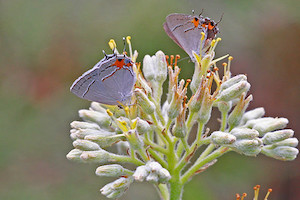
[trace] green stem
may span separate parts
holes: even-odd
[[[196,162],[195,162],[193,166],[191,166],[189,170],[181,177],[181,183],[184,184],[192,177],[199,168],[208,163],[219,157],[230,150],[229,149],[228,147],[220,147],[212,153],[207,156],[206,157],[202,159],[198,158]]]
[[[183,191],[183,184],[180,183],[180,178],[174,178],[174,180],[170,181],[170,200],[181,200],[182,195]]]
[[[157,153],[153,150],[152,149],[148,149],[148,151],[154,159],[162,165],[162,167],[167,169],[168,165],[164,159]]]
[[[116,162],[125,163],[132,163],[138,166],[144,165],[145,163],[136,158],[129,157],[127,156],[116,155],[115,154],[114,159]]]
[[[227,118],[228,112],[222,112],[221,116],[222,114],[222,119],[220,131],[225,131],[227,124]]]
[[[167,185],[165,184],[158,184],[157,189],[159,190],[160,196],[162,200],[169,200],[170,196]]]
[[[149,99],[154,103],[156,108],[155,110],[157,115],[158,115],[159,119],[164,127],[165,123],[165,120],[162,114],[160,103],[159,101],[154,100],[152,96],[150,96]]]

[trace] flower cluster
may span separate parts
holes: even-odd
[[[195,69],[192,79],[184,80],[179,78],[180,70],[178,63],[179,56],[167,56],[160,50],[153,56],[146,55],[143,60],[143,69],[140,62],[133,66],[137,81],[133,90],[131,101],[128,105],[116,106],[110,106],[92,102],[89,110],[80,110],[79,115],[83,121],[75,121],[71,123],[71,137],[75,149],[71,150],[66,157],[70,160],[97,163],[96,175],[101,176],[116,177],[116,180],[106,185],[99,191],[108,198],[118,198],[126,191],[133,182],[147,181],[157,186],[162,199],[170,199],[177,200],[181,199],[184,185],[196,174],[201,173],[216,162],[217,158],[230,151],[234,151],[247,156],[256,156],[260,153],[279,160],[294,160],[298,153],[297,145],[298,141],[293,135],[293,131],[289,129],[284,129],[288,123],[288,119],[280,118],[264,117],[265,113],[264,108],[258,108],[245,112],[253,96],[247,94],[250,88],[250,84],[245,75],[232,76],[230,70],[232,57],[227,55],[214,60],[215,48],[222,39],[218,38],[211,41],[209,49],[203,54],[194,53],[195,61]],[[221,114],[220,130],[212,132],[206,126],[211,117],[212,109],[218,109]],[[169,77],[168,91],[165,102],[161,102],[163,95],[163,84]],[[225,69],[222,76],[219,72],[219,61],[228,58],[228,62],[222,63],[221,68]],[[191,131],[194,124],[199,128],[195,137],[191,137]],[[207,146],[200,155],[195,153],[202,146]],[[187,94],[189,87],[193,95],[188,99]],[[135,61],[137,52],[130,57]],[[118,153],[111,147],[117,147]],[[196,138],[191,143],[190,138]],[[131,44],[127,38],[131,51]],[[123,165],[128,162],[131,165]]]

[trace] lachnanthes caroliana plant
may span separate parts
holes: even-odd
[[[297,145],[299,141],[293,137],[294,131],[290,129],[285,129],[288,123],[288,119],[281,117],[264,117],[266,111],[261,107],[249,111],[245,111],[253,97],[247,94],[251,86],[246,75],[241,74],[233,76],[230,72],[232,57],[227,55],[220,58],[215,58],[215,48],[222,39],[218,38],[212,40],[207,51],[193,54],[195,59],[195,69],[191,79],[180,79],[180,71],[185,69],[179,67],[177,61],[179,56],[166,56],[161,50],[152,56],[146,55],[141,63],[134,65],[136,80],[130,102],[124,105],[116,106],[110,106],[92,102],[90,108],[79,110],[79,115],[82,121],[72,121],[71,126],[71,138],[73,142],[74,149],[68,153],[67,159],[87,163],[96,163],[98,167],[95,172],[97,176],[113,177],[115,179],[101,188],[100,192],[108,198],[119,198],[127,191],[131,184],[142,182],[152,183],[156,188],[162,200],[181,200],[184,186],[194,176],[203,172],[208,168],[216,163],[218,158],[228,152],[235,152],[247,156],[256,156],[260,153],[273,158],[285,161],[290,161],[295,159],[298,153]],[[207,125],[211,117],[212,108],[219,110],[221,118],[219,131],[211,131]],[[137,52],[132,53],[130,38],[126,37],[131,59],[136,62]],[[164,93],[162,85],[168,78],[168,91]],[[192,136],[191,131],[193,126],[197,127],[196,137]],[[111,40],[109,44],[112,49],[116,49],[115,41]],[[224,68],[223,76],[218,72],[218,68]],[[187,92],[190,88],[192,95],[187,98]],[[205,41],[205,34],[202,34],[201,42]],[[225,59],[229,59],[224,63],[218,62]],[[162,98],[167,100],[162,102]]]

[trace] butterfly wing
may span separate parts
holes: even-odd
[[[84,99],[110,105],[117,105],[121,102],[127,101],[131,97],[131,93],[133,86],[135,82],[135,74],[125,68],[119,69],[115,66],[112,66],[116,60],[116,56],[107,60],[102,60],[96,64],[93,68],[87,71],[74,82],[70,89],[72,93],[73,93],[79,97]]]
[[[167,31],[166,31],[170,38],[174,40],[174,42],[178,44],[190,57],[194,62],[195,60],[192,53],[192,51],[193,51],[199,54],[200,50],[201,43],[201,39],[202,35],[201,34],[202,30],[201,26],[196,27],[195,28],[193,23],[191,22],[194,17],[190,15],[173,13],[175,14],[171,14],[166,17],[166,26],[168,27]],[[170,30],[172,34],[168,33]]]

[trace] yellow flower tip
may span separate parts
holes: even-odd
[[[131,43],[130,39],[131,41],[131,36],[127,36],[126,39],[126,41],[129,45]]]
[[[268,192],[271,193],[272,191],[271,187],[269,190],[268,188]]]
[[[109,116],[112,117],[113,115],[113,114],[108,108],[106,111]]]
[[[232,61],[230,60],[233,60],[233,58],[234,57],[230,56],[229,55],[228,60]]]
[[[205,37],[205,33],[203,32],[201,32],[201,36],[202,34],[201,39],[203,41]]]
[[[108,44],[109,44],[109,46],[113,51],[116,47],[116,44],[114,40],[112,39],[111,39]]]
[[[121,121],[120,123],[124,126],[128,125],[127,124],[126,121]]]
[[[222,40],[219,36],[219,38],[217,38],[217,42],[221,41]]]
[[[214,38],[211,43],[212,48],[216,43],[216,40]]]
[[[227,65],[227,63],[222,63],[222,66],[226,67]]]

